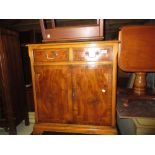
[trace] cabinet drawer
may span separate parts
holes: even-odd
[[[111,47],[102,47],[100,48],[74,48],[73,51],[73,60],[76,61],[112,61],[113,55],[113,48]]]
[[[68,61],[69,59],[69,49],[42,49],[38,50],[34,50],[34,61],[37,62],[48,62],[46,61],[51,62],[55,62],[64,61]]]

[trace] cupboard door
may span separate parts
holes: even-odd
[[[72,119],[72,114],[71,95],[71,74],[70,67],[68,66],[36,66],[34,72],[35,70],[35,79],[36,99],[36,106],[38,122],[43,122],[66,123],[70,122]]]
[[[73,93],[74,117],[74,122],[78,124],[97,125],[111,125],[112,119],[112,65],[86,65],[82,66],[74,66],[72,70],[72,75]]]

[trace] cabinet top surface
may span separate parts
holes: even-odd
[[[95,46],[96,44],[99,45],[103,45],[101,44],[106,45],[112,45],[117,44],[120,42],[117,40],[113,40],[111,41],[96,41],[82,42],[56,42],[48,43],[34,44],[30,44],[26,45],[26,46],[34,48],[42,46],[42,47],[45,46],[43,47],[54,46],[61,46],[59,45],[64,46],[70,46],[85,45],[83,46],[88,45],[90,45]]]

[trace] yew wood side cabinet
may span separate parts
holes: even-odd
[[[115,113],[116,91],[116,76],[117,62],[118,41],[95,41],[93,42],[81,42],[59,43],[37,44],[28,45],[29,51],[29,55],[31,62],[31,67],[33,83],[33,89],[35,105],[35,122],[33,134],[41,134],[45,131],[86,134],[117,134],[117,131],[115,127]]]

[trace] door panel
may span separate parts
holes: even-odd
[[[35,76],[36,94],[37,104],[36,102],[38,114],[38,121],[41,122],[48,122],[63,123],[67,123],[71,121],[72,119],[72,113],[71,94],[71,74],[70,67],[68,66],[36,66],[35,69]]]
[[[79,124],[102,125],[111,125],[112,117],[112,87],[112,65],[86,65],[80,66],[74,66],[72,70],[72,75],[73,93],[74,117],[74,122]]]

